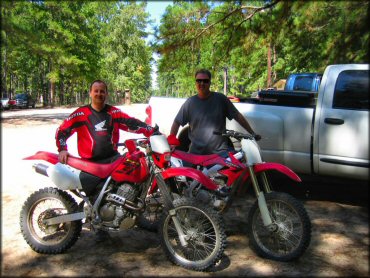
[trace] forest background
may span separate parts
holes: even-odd
[[[108,82],[111,104],[122,103],[125,90],[131,90],[131,103],[144,103],[153,95],[187,97],[195,94],[194,73],[199,68],[209,68],[213,75],[211,89],[235,96],[248,97],[255,91],[267,87],[295,72],[323,72],[327,65],[347,63],[369,63],[369,1],[200,1],[174,1],[166,10],[153,34],[148,32],[148,25],[153,25],[149,13],[145,12],[146,1],[1,1],[1,97],[6,96],[13,98],[16,94],[27,92],[44,106],[85,104],[89,102],[88,89],[91,80],[102,79]],[[153,63],[157,63],[157,87],[152,87],[151,72]],[[158,61],[153,60],[153,52],[158,54]],[[149,35],[153,35],[153,39],[147,40]]]

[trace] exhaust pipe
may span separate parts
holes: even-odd
[[[39,163],[35,164],[34,163],[33,167],[37,173],[47,176],[48,176],[47,171],[47,170],[49,166]]]

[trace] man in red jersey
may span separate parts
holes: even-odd
[[[58,128],[55,136],[59,154],[59,162],[66,163],[69,155],[67,147],[67,139],[77,131],[77,136],[78,152],[81,158],[87,159],[98,162],[108,163],[118,155],[117,149],[117,145],[119,138],[119,130],[121,130],[144,134],[147,137],[153,133],[154,129],[143,122],[126,114],[119,109],[115,107],[105,103],[108,93],[106,82],[99,80],[94,80],[90,86],[90,90],[91,104],[83,106],[75,110]]]
[[[68,157],[67,139],[77,131],[77,136],[78,152],[81,158],[88,159],[100,163],[111,163],[120,156],[117,150],[117,144],[119,140],[119,129],[136,133],[141,133],[147,137],[151,135],[155,130],[141,121],[126,114],[119,109],[115,107],[105,103],[107,98],[108,92],[107,86],[105,82],[100,80],[94,80],[90,86],[90,90],[91,104],[83,106],[75,110],[58,128],[55,136],[59,154],[59,161],[64,164],[67,163]],[[98,228],[96,241],[103,241],[109,237],[109,233]]]

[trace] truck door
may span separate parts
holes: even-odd
[[[322,95],[322,104],[319,113],[319,126],[315,126],[315,130],[318,134],[318,141],[316,147],[318,150],[314,156],[314,164],[317,168],[316,171],[321,175],[327,175],[367,180],[369,179],[369,70],[369,65],[356,65],[359,67],[353,70],[353,64],[351,68],[335,67],[327,70],[331,71],[326,77],[325,88],[319,88],[326,91]]]

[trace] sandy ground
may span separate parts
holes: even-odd
[[[351,276],[364,277],[369,276],[369,242],[368,191],[367,187],[339,192],[334,185],[324,185],[314,181],[291,193],[302,200],[312,221],[312,237],[310,247],[298,261],[284,263],[261,259],[248,247],[248,239],[245,234],[248,210],[252,202],[239,197],[224,217],[228,236],[228,245],[223,259],[220,265],[212,271],[203,273],[191,271],[175,266],[167,260],[159,244],[157,234],[142,230],[138,228],[111,234],[111,240],[103,243],[95,243],[94,234],[85,228],[76,244],[64,254],[54,255],[41,255],[31,250],[22,237],[19,226],[19,213],[24,202],[29,195],[40,188],[52,186],[46,177],[34,173],[31,166],[33,162],[21,160],[25,157],[39,150],[55,151],[54,134],[58,124],[74,109],[29,109],[31,110],[9,111],[2,113],[1,130],[1,184],[2,188],[1,247],[1,276],[18,276],[38,277],[61,276],[170,276],[174,277],[253,276]],[[144,120],[144,105],[133,105],[122,108],[129,114]],[[77,150],[73,147],[75,138],[70,138],[71,153]]]

